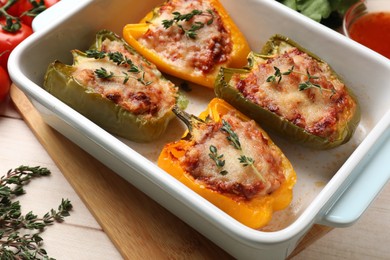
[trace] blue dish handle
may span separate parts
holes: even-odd
[[[337,200],[325,213],[319,223],[324,225],[336,227],[344,227],[349,226],[356,222],[387,183],[390,178],[390,129],[386,128],[384,133],[361,161],[355,171],[352,175],[356,174],[356,178],[352,181],[348,187]]]

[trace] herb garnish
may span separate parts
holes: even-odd
[[[275,66],[274,67],[275,72],[274,75],[269,76],[266,81],[269,82],[275,82],[277,77],[278,79],[277,83],[278,82],[279,84],[281,80],[283,75],[288,75],[292,73],[294,68],[294,66],[292,66],[292,68],[285,72],[281,72],[279,68]]]
[[[321,87],[321,85],[313,83],[309,80],[313,79],[317,79],[320,77],[310,75],[308,71],[307,70],[307,74],[308,80],[306,82],[302,83],[299,84],[299,91],[302,91],[307,89],[312,88],[314,87],[319,89],[322,94],[323,89],[324,90],[327,91],[331,91],[332,93],[332,95],[331,96],[335,94],[336,92],[336,90],[334,88],[330,89],[325,89]]]
[[[226,120],[222,120],[222,126],[221,130],[227,133],[228,134],[227,138],[233,146],[236,149],[242,152],[243,152],[243,150],[238,136],[234,131],[231,126]],[[241,155],[238,159],[241,164],[245,167],[247,166],[251,166],[251,167],[259,179],[263,182],[265,182],[265,180],[261,173],[258,171],[254,164],[256,162],[250,157],[245,156],[247,155],[242,154]]]
[[[278,79],[277,83],[279,84],[282,79],[283,74],[284,75],[288,75],[292,73],[296,73],[298,74],[305,75],[308,79],[304,82],[299,84],[298,88],[299,92],[310,88],[317,88],[320,90],[321,94],[323,90],[332,92],[331,98],[336,92],[335,88],[329,89],[322,88],[322,86],[311,81],[313,79],[319,79],[319,77],[317,76],[310,75],[309,71],[307,69],[306,74],[298,71],[294,71],[294,66],[290,67],[292,68],[290,69],[285,72],[281,72],[281,71],[278,67],[274,66],[275,73],[267,78],[266,82],[275,82],[277,78]]]
[[[228,134],[227,138],[234,147],[234,148],[238,150],[242,150],[240,140],[239,142],[239,138],[237,135],[233,130],[228,122],[224,120],[222,120],[222,125],[223,123],[221,130],[227,133]]]
[[[175,24],[183,31],[186,36],[192,39],[196,39],[197,34],[196,30],[197,31],[205,26],[205,24],[201,22],[195,22],[191,25],[190,29],[186,30],[180,22],[183,21],[187,22],[191,20],[194,16],[203,14],[203,11],[195,9],[196,10],[192,10],[190,13],[184,14],[179,13],[181,12],[173,12],[173,19],[169,20],[164,19],[162,22],[163,28],[167,29],[174,25]],[[213,23],[214,19],[214,15],[212,10],[208,9],[207,11],[211,16],[211,17],[206,23],[206,25],[210,25]]]
[[[0,259],[53,259],[48,257],[46,250],[42,246],[42,238],[40,234],[46,226],[53,224],[55,221],[62,222],[65,216],[69,216],[69,212],[72,208],[72,204],[68,199],[62,200],[57,210],[52,209],[42,217],[40,218],[31,211],[25,215],[22,215],[19,201],[14,202],[10,201],[15,197],[25,193],[23,186],[29,182],[32,178],[50,175],[48,168],[21,166],[13,170],[9,170],[6,175],[0,178],[0,255]],[[36,230],[36,233],[23,232],[23,236],[19,231],[20,229],[29,230]]]
[[[105,68],[101,67],[100,69],[96,69],[95,72],[96,76],[102,79],[109,79],[113,77],[114,77],[113,71],[109,73]]]
[[[222,160],[223,156],[223,154],[219,155],[217,149],[214,145],[210,145],[209,149],[210,151],[209,155],[211,159],[213,159],[215,163],[218,168],[219,169],[223,168],[225,164],[225,160]],[[229,172],[225,170],[221,170],[220,173],[221,175],[225,175]]]
[[[140,68],[133,63],[132,60],[128,59],[126,56],[119,52],[106,52],[95,50],[88,50],[85,52],[88,58],[102,59],[107,57],[117,65],[127,65],[131,67],[126,72],[122,72],[124,75],[116,75],[112,72],[108,72],[105,68],[101,67],[101,68],[94,71],[97,77],[103,79],[109,79],[113,77],[124,77],[123,84],[124,84],[131,78],[133,78],[140,82],[146,86],[150,85],[153,81],[145,81],[144,76],[145,78],[145,72]],[[141,77],[132,77],[127,72],[135,74],[142,73]]]

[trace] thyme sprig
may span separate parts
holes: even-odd
[[[98,77],[102,79],[109,79],[115,76],[113,72],[109,72],[103,67],[99,68],[101,69],[97,69],[94,71],[97,76]]]
[[[181,14],[180,12],[173,12],[173,19],[169,20],[165,19],[161,22],[163,26],[166,30],[175,24],[183,31],[186,36],[192,39],[196,39],[197,35],[197,31],[204,27],[205,25],[204,23],[200,22],[194,22],[188,30],[186,30],[181,22],[187,22],[191,20],[194,16],[198,15],[202,15],[204,12],[200,10],[195,9],[190,12],[185,14]],[[208,9],[207,8],[207,13],[211,15],[211,17],[206,23],[206,25],[210,25],[213,23],[214,19],[214,15],[212,10]]]
[[[111,70],[110,72],[108,71],[103,67],[99,68],[101,69],[96,69],[94,72],[98,78],[105,79],[109,79],[115,77],[119,77],[124,78],[123,83],[123,84],[127,83],[130,78],[136,79],[139,82],[146,86],[152,84],[152,81],[145,81],[145,72],[142,72],[140,77],[135,77],[131,75],[130,76],[127,72],[131,72],[133,71],[129,70],[126,72],[122,72],[123,75],[115,75]]]
[[[242,150],[238,135],[235,133],[231,126],[226,120],[222,120],[222,126],[221,130],[227,133],[228,134],[227,138],[234,147],[234,148],[238,150]]]
[[[274,74],[274,75],[269,76],[266,81],[269,82],[275,82],[277,78],[278,85],[279,84],[281,80],[283,75],[288,75],[292,73],[294,68],[294,66],[290,67],[292,68],[290,69],[285,72],[281,72],[281,71],[278,67],[274,66],[275,73]]]
[[[252,168],[258,178],[263,182],[265,182],[265,180],[261,173],[259,172],[255,166],[253,158],[244,155],[242,147],[238,136],[234,131],[231,126],[226,120],[222,120],[222,126],[221,130],[226,133],[228,134],[227,138],[233,147],[238,150],[241,151],[241,155],[238,159],[239,161],[244,167],[249,166]]]
[[[319,84],[314,83],[310,80],[319,79],[319,78],[320,77],[311,75],[307,69],[306,74],[305,74],[299,71],[294,71],[294,66],[293,66],[285,72],[281,72],[281,71],[278,67],[274,66],[274,70],[275,70],[274,74],[268,77],[266,81],[267,82],[276,82],[279,84],[282,79],[283,74],[284,75],[290,75],[291,73],[295,73],[303,75],[307,77],[306,81],[299,84],[298,86],[298,90],[301,91],[311,88],[317,88],[320,90],[321,94],[323,90],[332,92],[331,98],[336,92],[335,88],[329,89],[324,88]]]
[[[307,74],[306,75],[308,79],[304,82],[299,84],[299,88],[298,86],[299,91],[302,91],[311,88],[318,88],[322,94],[323,89],[325,91],[329,91],[332,93],[331,96],[332,97],[336,92],[336,90],[334,88],[330,89],[326,89],[322,87],[321,86],[321,85],[311,82],[311,79],[317,79],[320,77],[310,75],[310,74],[307,70]]]
[[[88,58],[101,59],[108,57],[112,61],[118,66],[123,65],[130,66],[130,69],[121,73],[124,75],[116,75],[112,72],[108,72],[105,68],[101,67],[100,69],[96,69],[94,72],[98,78],[105,79],[109,79],[115,77],[123,77],[123,84],[127,83],[130,78],[134,78],[141,83],[146,86],[150,85],[153,81],[145,81],[145,73],[142,68],[135,65],[132,60],[128,58],[120,52],[107,52],[95,50],[87,50],[85,53]],[[142,73],[140,77],[136,77],[129,75],[129,73],[136,74]]]
[[[223,154],[218,154],[218,150],[217,149],[214,145],[210,145],[209,149],[210,151],[209,156],[215,163],[217,167],[220,171],[221,176],[222,175],[224,175],[228,174],[228,171],[225,170],[220,170],[223,168],[225,164],[225,160],[221,159],[223,158]]]
[[[21,166],[13,170],[9,170],[6,175],[0,178],[0,259],[53,259],[48,256],[46,251],[42,246],[42,238],[40,234],[46,226],[53,224],[53,221],[62,222],[65,216],[69,216],[69,212],[72,208],[71,202],[67,199],[63,199],[57,210],[52,209],[41,218],[36,215],[31,211],[24,215],[21,212],[21,206],[19,201],[12,201],[15,197],[25,193],[23,187],[33,178],[50,175],[50,171],[46,168],[36,167]],[[23,231],[23,236],[20,231],[21,230],[36,230],[34,234]]]

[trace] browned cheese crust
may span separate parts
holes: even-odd
[[[357,105],[350,95],[346,87],[335,75],[327,64],[314,59],[306,53],[296,48],[292,48],[282,54],[268,59],[264,62],[255,65],[255,66],[248,76],[243,79],[238,75],[233,76],[231,85],[235,86],[244,96],[252,102],[270,111],[302,128],[308,133],[333,140],[338,137],[338,131],[346,125],[353,115]],[[267,82],[267,78],[275,74],[275,67],[279,68],[282,74],[292,69],[294,71],[288,75],[283,75],[280,82],[278,78],[273,82]],[[304,82],[308,81],[308,74],[314,77],[310,80],[313,84],[317,84],[321,88],[313,87],[303,90],[299,90],[299,85]]]
[[[120,52],[134,63],[133,64],[140,70],[137,73],[129,72],[130,64],[122,64],[118,65],[112,61],[107,57],[103,59],[98,59],[83,57],[79,57],[75,65],[76,69],[72,76],[83,85],[88,87],[91,92],[98,93],[136,115],[140,115],[146,118],[157,117],[164,114],[173,107],[176,102],[177,90],[173,83],[162,78],[161,74],[154,65],[147,62],[138,55],[127,50],[122,43],[116,41],[112,41],[105,39],[102,44],[102,51],[108,53]],[[97,77],[95,70],[105,68],[108,73],[112,72],[114,76],[107,79]],[[124,83],[125,73],[129,76],[128,81]]]
[[[214,8],[206,1],[167,1],[164,5],[160,7],[158,17],[152,20],[148,31],[137,40],[149,49],[152,49],[164,58],[168,64],[173,64],[191,72],[196,72],[200,74],[212,72],[216,65],[226,62],[229,58],[233,46],[229,32],[223,25],[221,18]],[[163,20],[173,20],[173,12],[178,12],[183,15],[193,12],[191,11],[196,10],[202,11],[202,15],[195,15],[190,21],[180,21],[180,27],[174,24],[168,28],[164,28],[163,24]],[[197,23],[204,25],[201,29],[196,30],[196,39],[192,39],[185,34],[184,30],[188,31],[193,25],[197,25]],[[212,23],[207,23],[212,20]]]
[[[227,138],[227,133],[221,130],[222,123],[209,122],[196,129],[193,134],[194,146],[189,149],[181,160],[185,170],[208,188],[224,194],[232,194],[238,199],[248,200],[254,197],[261,196],[271,193],[277,189],[284,180],[282,161],[279,150],[270,145],[270,140],[261,131],[254,121],[243,121],[230,114],[226,114],[222,119],[229,123],[231,127],[238,137],[242,147],[241,151],[234,148]],[[259,173],[264,177],[265,182],[261,181],[250,166],[245,166],[239,161],[239,157],[244,154],[254,160],[254,165]],[[214,160],[210,158],[210,145],[216,146],[219,155],[224,155],[221,159],[225,160],[225,164],[223,168],[218,168]],[[227,174],[221,174],[221,170],[226,170]]]

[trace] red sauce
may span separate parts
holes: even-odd
[[[379,12],[375,13],[371,13],[364,15],[354,22],[351,26],[349,33],[350,37],[356,41],[364,45],[389,58],[390,58],[390,12]]]

